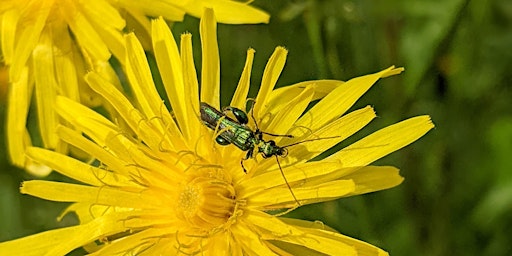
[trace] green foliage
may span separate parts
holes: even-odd
[[[252,76],[253,87],[250,92],[253,97],[256,93],[266,61],[276,46],[283,45],[289,50],[288,61],[278,84],[282,86],[301,81],[322,78],[345,80],[382,69],[392,65],[403,66],[407,69],[403,75],[383,80],[359,101],[358,107],[370,104],[375,107],[380,117],[358,136],[415,115],[430,114],[437,128],[411,146],[381,160],[375,164],[398,166],[406,180],[397,188],[363,196],[303,207],[291,213],[290,216],[313,220],[319,220],[343,233],[379,246],[394,255],[512,255],[509,231],[512,227],[512,166],[512,87],[512,2],[505,0],[466,1],[462,0],[399,0],[389,1],[311,0],[263,1],[252,2],[271,14],[270,25],[217,25],[221,57],[222,103],[227,104],[234,91],[244,64],[246,51],[250,47],[257,49]],[[31,177],[7,165],[2,153],[0,179],[0,240],[7,240],[67,224],[54,222],[61,206],[19,195],[18,183]],[[184,23],[176,23],[172,29],[178,39],[181,32],[190,31],[193,35],[196,63],[200,65],[200,45],[197,19],[187,17]],[[47,179],[61,179],[55,175]]]

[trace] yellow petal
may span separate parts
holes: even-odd
[[[147,145],[152,148],[157,150],[168,149],[172,149],[176,147],[184,147],[184,142],[181,131],[178,128],[172,119],[167,114],[161,116],[165,119],[156,118],[152,118],[148,120],[142,115],[120,91],[107,81],[93,71],[84,77],[93,90],[104,97],[118,112],[128,124],[133,131],[137,133],[138,137]],[[161,130],[165,123],[165,130]]]
[[[284,47],[277,47],[267,63],[263,75],[261,85],[259,89],[255,104],[253,108],[253,112],[257,120],[262,117],[267,110],[267,106],[266,105],[270,95],[275,86],[278,79],[284,67],[286,61],[287,51]]]
[[[165,70],[165,72],[160,72],[167,96],[169,98],[173,113],[179,125],[180,129],[186,138],[190,138],[190,119],[194,119],[197,120],[195,113],[189,101],[192,101],[190,97],[187,97],[185,86],[183,78],[183,73],[181,59],[176,42],[164,20],[161,18],[153,21],[152,24],[153,48],[157,64],[159,70]],[[193,101],[197,101],[196,97]]]
[[[239,24],[269,23],[269,15],[266,13],[246,3],[228,0],[216,0],[212,1],[208,0],[198,0],[194,1],[190,1],[183,7],[187,12],[189,14],[200,18],[205,8],[210,8],[214,10],[217,19],[220,23]]]
[[[432,129],[434,126],[429,116],[418,116],[384,128],[354,143],[340,151],[328,157],[327,159],[339,159],[346,167],[355,166],[365,166],[376,160],[381,158],[386,155],[404,147],[415,141]]]
[[[326,161],[319,162],[313,161],[315,162],[307,162],[294,165],[282,169],[289,183],[292,183],[303,180],[307,181],[316,177],[325,175],[343,168],[340,162],[324,162]],[[238,183],[236,189],[241,198],[249,197],[260,192],[262,190],[278,186],[281,186],[285,184],[279,170],[272,170],[259,175],[245,178]]]
[[[151,50],[151,21],[145,13],[138,9],[130,8],[124,9],[125,13],[124,16],[126,23],[126,27],[131,28],[134,33],[141,43],[144,49]],[[131,1],[134,2],[141,2],[139,1]],[[179,17],[182,18],[182,16]]]
[[[304,90],[309,87],[313,87],[315,92],[311,100],[314,101],[322,98],[339,86],[340,86],[345,82],[334,80],[314,80],[312,81],[307,81],[298,83],[288,86],[278,88],[272,91],[270,98],[267,103],[270,107],[270,110],[275,111],[279,110],[283,105],[287,103],[292,99],[296,97]]]
[[[265,207],[265,209],[290,207],[296,205],[295,198],[300,202],[304,201],[304,203],[313,203],[330,200],[342,197],[355,190],[355,185],[353,181],[349,180],[337,180],[323,183],[319,185],[307,187],[297,186],[292,188],[292,192],[285,186],[279,188],[274,188],[262,191],[248,198],[250,202],[250,207]]]
[[[113,186],[120,186],[129,184],[136,185],[129,181],[131,178],[110,172],[100,168],[92,166],[88,164],[66,156],[62,154],[52,151],[40,148],[31,147],[27,149],[27,156],[53,169],[66,176],[81,182],[92,185],[101,186],[107,184]]]
[[[18,81],[30,55],[35,47],[39,41],[39,38],[42,32],[48,16],[51,9],[50,5],[52,4],[51,1],[42,1],[40,7],[33,22],[26,24],[22,26],[18,25],[17,29],[22,30],[16,32],[17,37],[15,37],[17,44],[13,56],[12,63],[10,69],[10,81]]]
[[[70,29],[71,29],[77,40],[80,44],[93,58],[95,60],[107,61],[111,56],[110,52],[102,38],[98,33],[96,29],[87,18],[81,10],[76,9],[77,5],[71,4],[67,4],[66,8],[62,8],[67,12],[62,12]]]
[[[148,120],[155,117],[170,118],[167,111],[161,111],[165,107],[154,85],[151,72],[143,49],[133,33],[131,33],[125,36],[127,51],[126,55],[127,59],[126,63],[127,75],[132,89],[137,101],[139,108]],[[163,130],[163,127],[158,127],[162,130]]]
[[[26,127],[26,122],[32,90],[33,83],[29,84],[28,71],[26,67],[21,74],[19,80],[10,84],[8,95],[9,98],[7,108],[6,132],[7,146],[11,163],[19,167],[25,167],[25,150],[26,146],[31,144]]]
[[[391,73],[396,73],[396,70],[402,70],[392,67],[377,73],[355,78],[348,81],[331,92],[313,107],[300,119],[296,123],[297,126],[306,126],[313,130],[317,129],[325,125],[343,114],[381,77],[387,76]]]
[[[95,72],[89,72],[85,77],[85,79],[91,88],[96,92],[105,98],[118,112],[128,124],[132,130],[138,130],[138,123],[142,121],[144,118],[141,113],[134,108],[129,100],[117,88]]]
[[[0,28],[0,37],[1,43],[0,41],[1,52],[3,56],[2,61],[7,65],[11,65],[13,59],[15,47],[15,38],[17,25],[20,17],[18,11],[14,9],[10,9],[2,13],[1,17],[2,19],[0,23],[1,27]]]
[[[254,56],[255,50],[251,48],[247,50],[247,55],[245,64],[238,85],[232,98],[230,106],[236,107],[245,110],[246,108],[246,102],[247,96],[250,86],[250,82],[252,67]]]
[[[317,156],[338,143],[342,141],[361,129],[371,121],[375,117],[375,113],[370,106],[352,112],[335,120],[316,131],[305,130],[300,127],[297,129],[291,129],[289,133],[296,137],[292,139],[287,138],[278,141],[280,146],[288,148],[288,156],[279,159],[282,167],[295,164],[299,162],[304,162]],[[249,175],[258,175],[263,172],[277,168],[277,164],[274,158],[269,158],[259,163],[256,168],[250,171]],[[296,145],[293,143],[301,143]],[[320,138],[327,138],[325,139],[318,139]]]
[[[92,136],[94,134],[102,134],[93,139],[96,141],[101,141],[111,132],[116,131],[116,126],[106,118],[93,110],[82,105],[65,97],[57,96],[55,104],[55,108],[59,115],[69,122],[73,124],[78,128],[85,130],[90,130],[94,132],[94,133],[88,135]],[[91,126],[86,122],[90,120],[91,122]],[[101,123],[101,126],[97,125]],[[92,125],[96,125],[93,128]],[[96,121],[93,123],[92,121]]]
[[[301,235],[304,233],[297,229],[292,226],[282,222],[279,218],[273,216],[261,211],[252,210],[248,209],[250,210],[245,211],[243,217],[243,221],[252,226],[253,225],[257,226],[261,231],[265,233],[270,232],[269,236]],[[259,235],[264,235],[263,233]]]
[[[157,0],[152,1],[150,5],[149,3],[143,1],[125,0],[118,0],[119,4],[127,10],[139,10],[147,16],[159,17],[160,16],[164,17],[166,20],[179,21],[183,20],[185,12],[181,7],[188,1],[179,1]]]
[[[57,144],[59,140],[55,133],[55,129],[58,123],[58,119],[54,109],[55,100],[58,87],[54,75],[55,75],[53,55],[53,47],[46,34],[41,37],[43,42],[36,47],[33,52],[33,60],[35,84],[35,95],[36,99],[39,125],[43,144],[48,148],[56,148]]]
[[[244,249],[245,254],[254,255],[261,255],[263,256],[270,255],[274,256],[275,254],[261,241],[259,236],[255,233],[242,225],[234,225],[230,228],[233,234],[233,237],[235,244],[239,244]]]
[[[366,166],[350,174],[343,177],[345,179],[352,179],[356,186],[354,191],[345,196],[345,197],[373,192],[386,189],[391,188],[400,184],[404,179],[404,178],[399,175],[399,169],[391,166]]]
[[[134,234],[128,236],[121,239],[115,240],[105,245],[99,250],[93,253],[89,254],[89,256],[98,255],[117,255],[122,252],[129,252],[134,254],[132,255],[139,255],[139,253],[147,253],[146,249],[148,243],[159,243],[156,240],[160,239],[166,235],[170,235],[166,229],[156,228],[152,228],[150,229],[146,229]],[[154,244],[153,247],[164,247],[157,244]],[[161,243],[169,242],[164,239]]]
[[[275,240],[302,246],[327,255],[351,255],[355,256],[359,255],[355,247],[348,243],[340,239],[334,239],[337,238],[329,233],[327,234],[318,233],[322,231],[318,231],[314,233],[309,231],[301,236],[285,236],[280,238],[276,238]]]
[[[119,188],[106,186],[102,187],[97,187],[58,182],[35,180],[23,182],[20,189],[21,193],[30,195],[44,199],[60,202],[83,202],[91,204],[107,205],[114,206],[132,208],[154,208],[162,204],[156,200],[158,198],[149,191],[142,191],[146,189],[144,188],[137,192],[135,189],[132,191],[126,191]]]
[[[206,8],[200,22],[200,29],[202,53],[201,89],[201,101],[205,102],[218,109],[220,109],[220,64],[216,30],[216,20],[212,9]]]
[[[97,0],[84,3],[79,6],[80,10],[87,18],[101,37],[101,39],[120,61],[124,61],[124,55],[125,51],[124,46],[124,42],[121,31],[126,25],[125,21],[118,12],[109,2],[101,0]]]
[[[367,243],[341,234],[322,224],[317,222],[313,222],[297,219],[283,218],[279,218],[284,222],[295,226],[299,229],[312,235],[312,237],[320,237],[331,241],[328,243],[342,243],[353,247],[357,251],[356,255],[371,256],[385,256],[389,254],[379,248]]]
[[[52,49],[52,53],[54,60],[56,81],[59,87],[53,90],[58,90],[59,94],[67,97],[76,101],[80,100],[78,72],[80,72],[76,69],[83,69],[83,60],[76,50],[76,45],[72,45],[75,43],[70,36],[68,28],[65,24],[56,22],[47,25],[53,33],[52,43],[54,46]]]
[[[314,94],[314,88],[308,87],[300,94],[296,98],[292,99],[286,104],[276,113],[269,112],[268,123],[266,116],[261,117],[263,118],[258,124],[259,128],[265,131],[273,133],[282,135],[286,134],[293,125],[297,119],[301,116],[310,103],[312,98]]]
[[[101,216],[86,224],[53,230],[48,231],[18,239],[0,243],[0,255],[22,255],[26,256],[53,255],[65,255],[75,249],[104,236],[121,232],[129,229],[124,226],[124,221],[119,221],[130,215],[123,213]]]
[[[80,134],[75,131],[63,126],[59,126],[57,129],[57,133],[62,140],[69,144],[74,146],[89,154],[95,158],[103,164],[116,171],[124,175],[128,176],[130,168],[127,168],[128,163],[123,161],[114,155],[108,152],[105,148],[100,146],[92,141],[87,139]]]
[[[186,104],[191,108],[194,113],[193,116],[195,117],[199,111],[199,85],[193,57],[192,44],[191,34],[186,33],[181,36],[180,50],[181,54],[181,59],[183,75],[184,86],[186,91],[185,97],[187,98]],[[198,141],[201,125],[196,125],[192,124],[190,129],[191,133],[190,138],[191,141]],[[190,121],[199,123],[200,122],[199,118],[193,119],[191,117]]]

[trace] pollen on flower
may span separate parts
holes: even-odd
[[[211,229],[216,229],[227,223],[234,212],[237,204],[235,192],[232,184],[216,177],[217,175],[206,174],[205,176],[195,177],[183,187],[179,193],[177,205],[177,216],[192,226],[208,233]]]

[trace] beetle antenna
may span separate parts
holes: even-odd
[[[301,205],[294,193],[282,169],[281,165],[277,156],[276,154],[275,157],[275,158],[278,164],[280,171],[285,182],[291,193],[291,194],[295,201],[298,205],[298,206],[302,206]]]

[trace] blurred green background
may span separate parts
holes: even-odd
[[[282,86],[306,80],[324,78],[344,80],[381,70],[391,65],[402,66],[407,69],[402,75],[384,79],[360,100],[355,108],[367,105],[373,105],[380,117],[344,145],[378,129],[410,117],[423,114],[430,114],[437,127],[411,146],[378,161],[376,165],[391,165],[399,167],[405,179],[403,184],[390,190],[300,208],[289,215],[310,220],[320,220],[344,234],[372,243],[388,251],[392,255],[512,255],[512,217],[512,91],[512,1],[500,0],[463,1],[459,0],[396,0],[392,1],[297,0],[293,1],[256,1],[252,4],[271,13],[270,25],[218,25],[218,35],[220,48],[223,104],[227,105],[237,83],[245,61],[246,50],[250,47],[257,49],[252,76],[251,96],[255,95],[267,60],[276,46],[281,45],[289,49],[288,62],[277,85]],[[18,194],[19,182],[35,178],[7,164],[4,137],[0,136],[1,143],[0,174],[0,242],[73,223],[71,217],[58,224],[54,219],[66,205],[49,202]],[[195,53],[199,61],[200,48],[197,18],[187,17],[184,23],[175,24],[173,30],[177,38],[186,30],[193,34]],[[5,103],[1,103],[1,119],[5,116]],[[58,174],[52,174],[47,179],[63,179]]]

